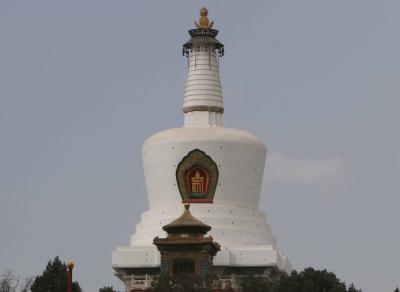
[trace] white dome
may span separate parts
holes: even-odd
[[[143,165],[149,201],[150,209],[180,203],[182,199],[178,188],[175,174],[178,164],[191,150],[198,149],[206,153],[217,164],[219,173],[218,182],[214,198],[214,204],[231,204],[257,210],[266,154],[266,147],[257,137],[243,130],[219,127],[187,127],[166,130],[153,135],[145,141],[142,149]]]

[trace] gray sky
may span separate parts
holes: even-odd
[[[260,208],[266,212],[279,245],[297,270],[309,266],[331,270],[347,283],[352,282],[367,292],[392,291],[400,282],[400,234],[399,230],[400,144],[399,130],[400,86],[400,1],[339,0],[335,1],[114,1],[4,1],[0,6],[0,272],[9,267],[22,276],[40,274],[48,260],[58,256],[76,261],[75,277],[86,291],[97,291],[103,284],[123,288],[111,272],[111,251],[118,246],[127,244],[141,213],[147,206],[139,149],[145,138],[162,129],[182,126],[181,109],[187,62],[181,53],[181,46],[188,38],[187,30],[191,28],[201,6],[207,5],[227,54],[221,61],[221,76],[225,102],[224,125],[252,131],[268,145],[269,152]]]

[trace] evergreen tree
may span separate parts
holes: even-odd
[[[242,291],[263,292],[270,291],[272,288],[272,282],[268,279],[264,277],[257,276],[253,276],[249,274],[240,279],[240,284],[239,284],[242,290]]]
[[[397,287],[394,292],[400,292],[399,287]]]
[[[31,287],[32,292],[67,292],[67,268],[65,263],[60,260],[58,256],[52,261],[50,260],[42,274],[42,275],[36,277]],[[77,282],[73,282],[73,292],[82,292],[82,290]]]
[[[361,290],[355,289],[357,288],[353,285],[355,284],[351,284],[348,289],[348,292],[363,292]]]
[[[334,273],[328,272],[325,270],[315,270],[312,268],[307,268],[299,273],[295,271],[288,277],[283,278],[280,282],[280,287],[279,291],[296,292],[304,292],[308,291],[319,292],[345,292],[347,291],[344,283],[339,280]]]
[[[267,276],[256,276],[250,273],[240,278],[238,282],[240,288],[236,291],[245,292],[334,292],[363,292],[357,289],[352,284],[347,288],[344,282],[337,278],[334,273],[323,270],[315,270],[312,268],[307,268],[300,272],[294,271],[289,275],[276,269],[272,269]],[[204,277],[185,275],[180,276],[160,278],[153,282],[151,288],[146,291],[161,292],[183,292],[212,291],[212,288],[219,288],[215,286],[220,282],[215,276],[211,275]],[[400,292],[397,290],[394,292]]]

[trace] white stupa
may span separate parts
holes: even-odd
[[[112,266],[117,276],[125,282],[127,290],[140,280],[137,275],[145,276],[142,282],[146,285],[152,271],[160,267],[160,256],[152,240],[157,236],[166,236],[161,227],[177,218],[182,213],[182,202],[190,202],[192,213],[203,222],[211,226],[210,235],[221,244],[221,250],[214,259],[214,266],[227,268],[231,267],[240,268],[257,267],[262,268],[277,267],[281,270],[290,272],[292,268],[287,258],[277,249],[276,240],[271,231],[271,226],[267,223],[265,214],[259,210],[260,193],[266,156],[266,145],[251,133],[242,130],[222,127],[223,99],[219,75],[219,67],[218,56],[224,55],[224,46],[215,37],[219,31],[212,29],[207,17],[207,12],[203,7],[197,28],[189,31],[191,38],[183,47],[183,52],[188,58],[188,72],[183,103],[184,123],[183,127],[164,130],[147,139],[142,148],[143,165],[149,205],[149,210],[143,212],[128,246],[119,247],[112,253]]]

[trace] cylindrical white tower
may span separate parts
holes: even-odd
[[[288,272],[292,269],[289,261],[276,247],[276,243],[264,213],[258,210],[261,187],[266,156],[266,146],[254,135],[242,130],[222,127],[223,100],[219,74],[219,66],[218,57],[224,55],[224,46],[215,37],[219,31],[211,28],[212,24],[203,13],[196,29],[190,30],[190,40],[183,45],[183,54],[188,57],[188,73],[183,103],[184,127],[165,130],[154,135],[147,139],[142,148],[143,165],[150,209],[141,214],[141,221],[137,225],[129,246],[118,248],[113,254],[113,267],[117,274],[130,268],[155,267],[160,265],[158,251],[152,243],[155,236],[165,236],[162,227],[180,215],[183,201],[191,203],[193,215],[213,228],[210,233],[222,247],[214,261],[214,265],[226,267],[266,267],[275,266]]]
[[[221,126],[221,116],[223,112],[223,100],[219,74],[219,67],[217,53],[222,57],[224,50],[224,46],[214,37],[218,34],[218,30],[208,29],[193,29],[188,32],[192,37],[183,47],[183,54],[188,57],[188,72],[183,107],[185,121],[184,126]]]

